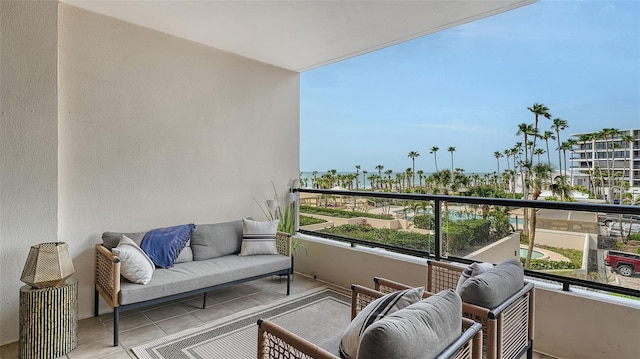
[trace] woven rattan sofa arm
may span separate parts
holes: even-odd
[[[276,234],[276,245],[278,253],[290,257],[292,253],[292,235],[288,233],[279,231]]]
[[[378,277],[374,277],[374,285],[375,290],[385,293],[388,293],[400,290],[409,289],[413,287],[389,279]]]
[[[258,325],[258,359],[263,359],[302,358],[333,359],[339,358],[329,352],[297,335],[267,320],[259,319],[257,323]]]
[[[351,320],[353,320],[360,311],[370,303],[376,299],[382,297],[385,293],[356,284],[352,284],[351,288],[352,290],[351,315]]]
[[[120,289],[120,259],[105,247],[101,244],[96,244],[96,262],[95,285],[96,289],[111,308],[119,307],[118,296]]]

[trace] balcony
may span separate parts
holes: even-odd
[[[538,263],[560,258],[553,256],[567,249],[574,249],[566,253],[579,253],[579,265],[575,269],[537,270],[526,270],[525,274],[535,285],[535,351],[552,357],[569,358],[637,357],[634,345],[640,337],[640,276],[623,277],[604,264],[606,250],[614,245],[627,246],[622,241],[610,236],[609,228],[597,224],[597,213],[640,213],[639,207],[570,202],[533,201],[370,192],[364,195],[360,192],[321,190],[300,190],[307,203],[314,201],[322,206],[340,206],[358,210],[366,204],[378,203],[377,212],[390,214],[392,218],[387,221],[369,218],[333,219],[333,223],[327,222],[301,228],[299,238],[306,251],[295,256],[295,270],[299,273],[346,288],[352,283],[369,283],[373,275],[394,278],[416,286],[426,283],[426,258],[467,263],[474,261],[487,261],[495,263],[518,256],[522,245],[519,238],[524,229],[522,214],[536,209],[535,246],[549,249],[540,252],[552,254],[550,258],[532,261]],[[479,214],[482,207],[510,212],[510,221],[515,231],[479,245],[455,249],[455,253],[447,254],[446,249],[456,241],[447,212],[477,209]],[[362,223],[366,226],[392,228],[398,231],[423,233],[432,243],[418,250],[414,242],[379,243],[329,233],[321,228],[336,226],[345,223]],[[409,219],[414,214],[422,211],[433,214],[433,227],[426,229],[416,229]]]
[[[577,203],[530,201],[465,197],[305,189],[301,191],[307,202],[315,202],[325,208],[339,206],[358,212],[358,205],[374,207],[370,212],[393,213],[389,220],[366,217],[348,219],[326,216],[327,222],[302,227],[296,236],[304,249],[295,254],[296,278],[293,282],[293,293],[300,293],[317,286],[328,284],[346,290],[353,282],[372,286],[372,277],[379,276],[395,279],[417,286],[426,284],[426,259],[469,263],[474,260],[497,262],[520,255],[520,235],[523,230],[525,209],[536,209],[536,246],[547,260],[565,260],[553,247],[582,247],[585,254],[579,269],[571,270],[527,270],[525,274],[535,285],[535,358],[601,358],[605,357],[634,358],[640,331],[640,276],[624,277],[612,272],[602,262],[609,235],[607,227],[598,225],[596,212],[639,213],[638,207]],[[134,357],[129,348],[190,327],[194,327],[257,304],[267,304],[284,296],[279,278],[270,278],[236,286],[209,294],[209,304],[205,310],[189,303],[193,298],[126,313],[122,323],[123,329],[122,341],[120,347],[111,347],[112,318],[109,314],[80,321],[80,346],[66,357],[121,358]],[[457,247],[455,256],[445,250],[454,243],[450,212],[476,206],[506,207],[511,215],[512,231],[496,240],[467,248]],[[380,243],[330,234],[322,229],[350,222],[357,223],[363,221],[369,225],[404,232],[418,233],[433,241],[422,250],[410,246]],[[414,218],[420,211],[414,202],[427,202],[434,215],[433,227],[425,230],[413,228],[409,202],[413,203]],[[0,348],[3,359],[17,357],[16,343]]]

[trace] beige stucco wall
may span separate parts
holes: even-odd
[[[516,259],[520,258],[519,250],[520,246],[520,232],[514,232],[506,237],[480,249],[464,257],[465,258],[477,261],[494,263],[497,264],[509,259]]]
[[[536,234],[535,243],[538,245],[542,245],[573,249],[582,251],[585,247],[585,242],[592,242],[594,249],[597,244],[597,235],[593,235],[588,233],[558,231],[545,229],[536,229]]]
[[[637,358],[637,344],[640,340],[640,302],[575,289],[571,292],[563,292],[560,285],[552,285],[534,281],[536,286],[535,295],[535,313],[534,350],[559,358],[568,359]],[[352,248],[347,244],[321,239],[312,239],[308,236],[299,236],[307,251],[295,255],[295,270],[300,273],[347,288],[353,283],[373,286],[372,276],[383,276],[416,286],[426,284],[426,260],[358,247]]]
[[[373,278],[376,276],[403,281],[411,285],[422,286],[426,285],[427,272],[426,259],[423,259],[391,253],[385,251],[359,247],[352,248],[349,244],[303,235],[299,235],[300,240],[305,249],[295,254],[294,265],[295,271],[345,288],[350,288],[351,284],[358,284],[373,287]]]
[[[24,284],[19,280],[30,246],[42,242],[57,241],[58,176],[57,153],[58,140],[57,129],[57,2],[16,2],[0,1],[0,279],[0,345],[17,340],[18,334],[19,288]]]
[[[252,197],[259,199],[273,195],[272,180],[283,198],[288,181],[299,175],[299,74],[55,2],[9,5],[2,1],[2,106],[9,109],[9,116],[3,115],[2,148],[2,273],[3,279],[0,345],[17,340],[17,324],[19,278],[29,246],[38,242],[58,240],[68,242],[79,282],[79,311],[81,319],[92,315],[94,262],[93,245],[99,242],[102,231],[138,231],[190,222],[205,223],[237,219],[243,216],[264,217]],[[6,89],[4,76],[15,76],[21,87]],[[13,6],[25,10],[21,17],[15,17]],[[31,85],[21,83],[34,78]]]
[[[559,358],[568,359],[636,358],[638,357],[638,344],[640,340],[640,305],[637,301],[625,300],[617,297],[576,290],[572,292],[563,292],[557,288],[545,289],[542,284],[537,284],[535,294],[535,349],[540,352],[549,354]]]

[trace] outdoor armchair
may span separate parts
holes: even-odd
[[[258,359],[306,358],[318,358],[335,359],[341,357],[319,345],[314,344],[303,338],[267,320],[259,319],[258,324]],[[462,332],[453,342],[435,357],[439,359],[449,358],[456,359],[480,359],[482,354],[482,332],[481,325],[466,318],[459,317],[455,319],[462,321]],[[353,320],[361,310],[374,300],[386,294],[360,285],[352,285],[351,319]],[[327,342],[339,342],[339,337]]]
[[[532,359],[533,349],[534,299],[533,284],[525,281],[522,287],[497,306],[487,308],[472,304],[463,302],[462,309],[462,316],[474,320],[482,325],[483,333],[483,347],[486,359],[516,359],[521,357],[526,351],[528,359]],[[466,267],[461,265],[436,261],[429,261],[428,270],[427,287],[441,290],[445,288],[455,289],[459,276]],[[374,281],[376,290],[384,293],[411,288],[411,286],[388,279],[375,277]],[[454,274],[456,268],[461,268],[457,278]]]

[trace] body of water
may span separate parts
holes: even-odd
[[[449,215],[450,219],[456,221],[456,220],[475,219],[480,219],[483,217],[477,214],[467,213],[462,212],[453,210],[449,210]],[[411,208],[406,210],[398,210],[393,213],[400,214],[405,214],[408,220],[412,219],[414,215],[414,212]],[[510,217],[509,221],[513,225],[517,225],[522,226],[524,222],[522,218]],[[418,215],[431,213],[431,211],[429,210],[418,209]]]
[[[534,259],[542,258],[544,255],[543,253],[533,250],[531,258]],[[524,248],[520,248],[520,256],[521,258],[525,258],[527,257],[528,249]]]

